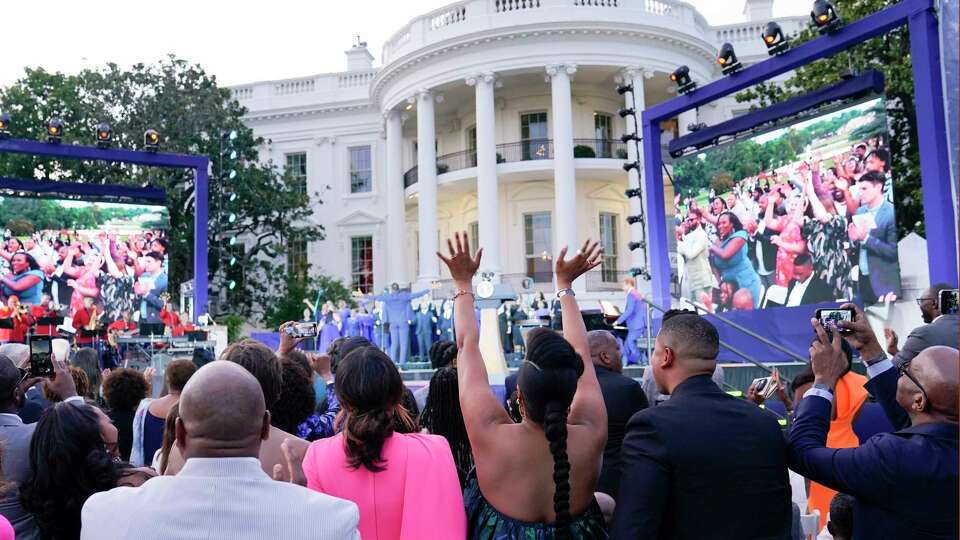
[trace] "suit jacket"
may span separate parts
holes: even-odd
[[[790,539],[792,507],[783,437],[777,419],[754,405],[726,394],[706,375],[690,377],[674,389],[670,399],[660,405],[642,410],[631,417],[623,444],[621,489],[612,524],[612,538],[691,540]]]
[[[813,275],[809,284],[804,292],[800,301],[801,305],[806,305],[832,301],[836,300],[833,293],[833,289],[826,284],[822,279],[815,275]],[[788,286],[787,299],[789,299],[791,294],[798,283],[796,280],[792,280]]]
[[[607,493],[617,500],[620,483],[621,460],[620,455],[627,424],[635,413],[648,407],[648,402],[639,382],[601,366],[594,366],[608,416],[608,436],[603,455],[603,464],[596,491]]]
[[[324,495],[290,483],[274,481],[263,472],[257,458],[190,458],[176,476],[155,477],[138,488],[121,487],[92,495],[83,506],[81,539],[148,540],[185,539],[239,539],[282,538],[286,540],[309,539],[359,539],[358,525],[359,513],[357,506],[352,502]]]
[[[160,318],[160,312],[164,305],[164,301],[159,297],[162,293],[167,292],[168,284],[168,278],[167,273],[161,270],[157,275],[152,277],[153,283],[151,290],[145,295],[141,297],[140,314],[140,323],[156,324],[164,322]]]
[[[712,286],[713,276],[709,263],[708,256],[709,238],[701,226],[686,234],[677,244],[677,251],[684,259],[684,277],[688,287],[692,290],[700,289]]]
[[[32,472],[29,459],[29,450],[36,424],[25,424],[16,415],[6,414],[0,414],[0,443],[3,449],[2,467],[4,479],[14,483],[18,487],[29,479]],[[19,503],[19,489],[13,489],[0,498],[0,514],[8,520],[14,528],[17,540],[30,540],[39,539],[40,535],[32,515],[26,512]]]
[[[899,298],[901,294],[896,224],[893,205],[885,200],[875,216],[876,227],[870,231],[866,239],[860,243],[860,250],[867,250],[870,283],[877,296],[883,295],[889,292],[894,292]],[[856,215],[865,214],[868,210],[866,206],[862,206],[857,209]],[[873,302],[877,299],[867,299]]]
[[[854,509],[854,539],[956,539],[958,535],[958,451],[958,428],[956,424],[926,424],[874,436],[856,448],[832,449],[825,447],[832,409],[830,401],[818,395],[808,395],[798,404],[795,421],[789,434],[788,453],[791,469],[817,482],[856,498]],[[895,395],[886,393],[882,400],[895,401]]]
[[[960,326],[958,326],[958,317],[955,313],[938,316],[933,322],[915,328],[909,335],[902,348],[894,358],[894,363],[898,365],[911,360],[924,349],[928,347],[940,345],[958,349],[958,334],[960,334]]]
[[[646,328],[646,314],[642,305],[644,301],[638,298],[639,292],[633,289],[627,294],[625,310],[615,322],[616,325],[625,324],[629,330],[640,330]]]

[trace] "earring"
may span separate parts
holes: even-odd
[[[522,420],[525,418],[525,412],[522,400],[518,399],[517,402],[518,410]]]

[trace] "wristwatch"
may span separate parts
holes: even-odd
[[[570,288],[566,288],[568,289],[562,289],[558,291],[557,290],[556,297],[559,299],[563,297],[568,295],[576,297],[574,290]]]
[[[834,390],[827,385],[822,383],[813,383],[812,388],[828,392],[831,394],[834,394]]]

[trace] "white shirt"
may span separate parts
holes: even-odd
[[[789,307],[799,306],[800,305],[805,292],[812,280],[814,274],[812,274],[803,282],[799,282],[795,285],[788,298],[786,304]]]
[[[244,539],[323,540],[360,539],[358,530],[359,510],[355,503],[323,494],[286,482],[274,481],[263,472],[258,458],[189,458],[178,475],[151,478],[139,488],[121,487],[92,495],[83,506],[81,540],[165,540],[174,539],[235,540]]]

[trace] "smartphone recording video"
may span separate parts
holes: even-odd
[[[306,322],[304,323],[297,323],[289,326],[284,329],[287,334],[294,338],[310,338],[317,337],[318,333],[317,323]]]
[[[50,336],[33,336],[30,340],[29,346],[30,350],[30,371],[33,376],[40,377],[48,377],[54,375],[54,369],[52,359],[52,349]]]
[[[938,303],[941,314],[958,314],[958,289],[948,289],[940,291],[938,299]]]
[[[840,321],[852,322],[854,318],[854,311],[848,308],[846,309],[819,309],[816,313],[816,318],[824,329],[833,332],[846,332],[837,325]]]

